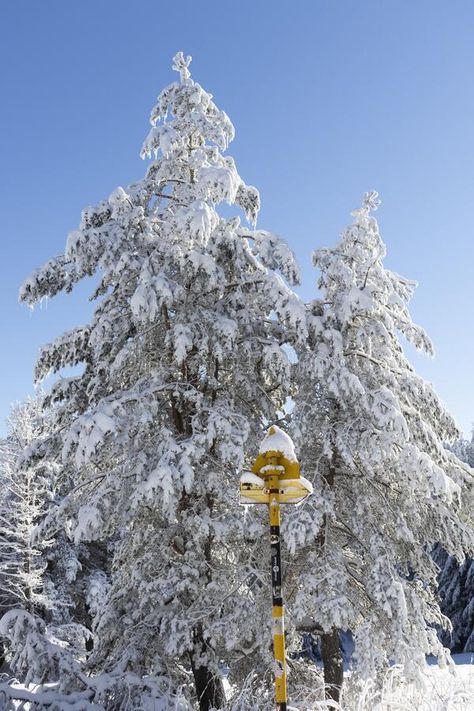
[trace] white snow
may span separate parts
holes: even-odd
[[[259,453],[264,454],[268,452],[280,452],[289,462],[297,462],[294,445],[292,439],[282,430],[273,424],[269,429],[259,448]]]
[[[309,493],[309,495],[313,494],[314,489],[312,484],[309,480],[302,476],[301,475],[297,481],[306,488]],[[297,487],[299,491],[300,489],[301,491],[301,487]]]
[[[457,664],[453,667],[442,669],[437,666],[426,666],[421,683],[409,682],[404,678],[400,667],[393,667],[390,671],[387,679],[381,690],[377,688],[374,682],[368,681],[358,693],[351,693],[347,689],[346,698],[342,704],[341,711],[471,711],[474,707],[474,667],[471,654],[471,663],[462,663],[461,657],[467,655],[460,655],[458,660],[455,655],[454,660]]]
[[[240,480],[240,484],[251,484],[256,486],[263,487],[264,481],[262,478],[251,472],[246,471],[241,475]]]
[[[264,474],[269,471],[273,471],[271,472],[278,471],[283,472],[285,471],[285,467],[281,465],[279,465],[269,464],[264,466],[259,470]]]
[[[410,682],[404,677],[401,667],[395,666],[390,668],[384,683],[380,686],[371,679],[364,682],[357,682],[350,672],[345,672],[345,685],[343,697],[339,706],[322,699],[322,687],[318,683],[309,694],[313,698],[310,705],[300,701],[301,697],[308,697],[309,688],[304,686],[294,688],[290,698],[289,711],[327,711],[331,709],[335,711],[471,711],[474,707],[474,655],[454,655],[455,666],[444,669],[427,664],[418,683]],[[225,707],[231,711],[241,711],[247,709],[266,711],[274,708],[271,697],[264,700],[251,693],[245,696],[245,689],[241,696],[232,697],[233,688],[225,678],[226,695],[233,700]]]

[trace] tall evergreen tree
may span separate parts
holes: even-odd
[[[21,459],[24,451],[41,432],[41,402],[39,398],[14,405],[7,423],[8,427],[7,438],[0,443],[0,473],[2,485],[0,507],[0,613],[16,607],[43,614],[52,605],[45,587],[45,575],[49,545],[47,541],[36,543],[31,539],[35,527],[44,516],[52,497],[53,473],[48,465],[37,471],[30,470],[24,471],[21,466]]]
[[[312,611],[314,628],[322,631],[322,650],[327,684],[333,685],[328,694],[338,699],[342,682],[342,661],[339,654],[338,631],[351,629],[355,638],[354,660],[363,674],[373,676],[391,661],[403,664],[408,675],[425,665],[425,654],[444,655],[435,628],[445,622],[435,597],[437,569],[430,555],[434,544],[439,540],[450,554],[461,558],[473,548],[472,511],[473,476],[470,470],[442,445],[458,435],[456,426],[429,383],[416,374],[404,354],[398,338],[400,333],[419,350],[432,354],[432,346],[424,331],[412,322],[407,305],[416,285],[383,267],[385,248],[372,212],[378,206],[378,194],[369,192],[336,247],[316,251],[313,264],[319,269],[321,297],[308,305],[308,346],[300,355],[297,368],[299,387],[294,413],[305,476],[313,478],[324,523],[318,532],[307,520],[306,543],[300,585],[294,604],[302,617]]]
[[[98,586],[104,575],[97,564],[98,551],[89,544],[76,546],[62,533],[50,538],[38,534],[38,529],[50,506],[57,505],[61,495],[57,485],[63,477],[61,466],[41,458],[33,465],[23,466],[32,446],[47,430],[47,421],[43,413],[44,396],[40,393],[36,398],[14,405],[8,420],[8,435],[0,444],[0,473],[2,484],[0,506],[0,614],[0,637],[4,654],[12,672],[33,679],[36,662],[32,663],[34,644],[27,641],[39,630],[44,632],[44,645],[48,646],[53,639],[77,656],[81,656],[91,643],[92,636],[91,629],[97,601]]]
[[[232,158],[222,154],[235,134],[231,122],[189,73],[189,59],[178,53],[172,66],[181,76],[161,93],[151,115],[152,128],[143,146],[142,157],[156,156],[141,181],[114,191],[107,200],[83,211],[79,229],[69,235],[64,254],[49,261],[23,284],[20,298],[29,305],[72,287],[85,276],[98,274],[97,307],[90,323],[73,329],[42,349],[36,369],[37,379],[71,365],[83,364],[82,374],[56,382],[50,393],[52,432],[33,446],[30,458],[65,465],[74,482],[60,506],[50,513],[46,524],[67,529],[75,541],[114,540],[111,584],[106,597],[90,663],[95,672],[107,670],[168,677],[176,689],[194,679],[194,698],[202,711],[223,706],[224,698],[218,660],[225,659],[234,675],[245,672],[245,663],[232,664],[238,657],[270,663],[268,622],[264,620],[257,566],[248,545],[249,536],[258,541],[259,521],[246,522],[236,504],[237,477],[247,451],[255,454],[264,423],[277,419],[290,391],[290,364],[286,344],[295,347],[304,336],[305,309],[287,284],[298,280],[294,257],[283,242],[270,232],[254,229],[259,207],[258,191],[241,181]],[[242,227],[240,218],[220,216],[216,209],[222,202],[239,207],[249,222]]]

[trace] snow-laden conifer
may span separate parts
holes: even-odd
[[[97,275],[96,308],[90,323],[74,328],[41,350],[36,369],[37,380],[66,366],[83,364],[82,374],[55,382],[50,393],[52,432],[33,446],[30,461],[46,459],[66,467],[74,482],[61,505],[51,512],[46,525],[67,528],[73,541],[114,540],[113,573],[97,626],[92,665],[95,670],[118,668],[140,674],[167,675],[176,688],[194,675],[194,696],[202,710],[224,704],[218,661],[229,662],[232,674],[245,673],[248,658],[270,661],[268,624],[262,620],[262,592],[258,566],[246,540],[258,540],[259,522],[245,523],[237,503],[238,474],[246,453],[255,454],[264,422],[275,421],[290,391],[290,364],[285,344],[295,345],[304,338],[304,308],[289,286],[299,278],[290,249],[274,234],[255,228],[259,205],[258,190],[242,182],[232,158],[224,153],[235,132],[230,121],[189,73],[189,59],[178,53],[173,61],[181,79],[161,92],[151,115],[152,127],[141,150],[143,158],[153,158],[142,181],[114,190],[107,199],[83,211],[79,228],[68,236],[65,252],[32,274],[21,289],[21,299],[30,305],[71,287],[84,276]],[[236,206],[246,217],[224,217],[216,208],[223,203]]]
[[[61,532],[53,538],[42,535],[37,529],[50,506],[55,506],[62,496],[58,485],[65,476],[58,465],[43,458],[25,465],[35,441],[47,432],[47,421],[42,412],[43,396],[41,392],[36,398],[14,405],[8,421],[8,435],[0,444],[0,472],[2,483],[0,506],[0,640],[9,671],[27,683],[39,683],[62,667],[63,688],[67,687],[64,668],[74,668],[73,656],[84,656],[86,648],[91,646],[91,627],[95,616],[98,576],[102,573],[97,568],[98,547],[91,544],[76,546]],[[66,665],[61,665],[58,657],[59,649],[65,652]]]
[[[437,568],[430,555],[434,544],[439,540],[449,553],[462,558],[473,545],[472,529],[466,519],[472,500],[473,472],[442,445],[457,436],[457,428],[430,384],[417,375],[401,349],[400,334],[421,351],[434,352],[426,333],[412,322],[407,306],[416,284],[383,267],[385,248],[372,212],[378,205],[378,194],[369,192],[336,246],[314,252],[314,263],[320,273],[318,284],[322,296],[308,305],[308,348],[299,353],[298,373],[299,389],[294,414],[304,474],[313,481],[320,502],[307,502],[324,516],[321,529],[313,527],[313,516],[307,516],[303,506],[288,523],[288,536],[293,536],[296,549],[305,541],[299,590],[295,594],[293,604],[302,621],[302,627],[321,631],[326,680],[336,687],[331,694],[336,698],[342,679],[342,665],[338,658],[340,630],[351,630],[356,640],[354,659],[362,673],[372,677],[389,662],[401,663],[409,674],[425,664],[425,654],[444,655],[435,629],[444,622],[435,597]]]
[[[7,437],[0,442],[0,471],[1,483],[0,516],[0,613],[19,606],[32,613],[37,612],[44,614],[51,606],[52,602],[45,588],[45,573],[50,542],[44,540],[37,542],[32,540],[33,531],[46,512],[52,497],[54,470],[47,465],[37,469],[22,470],[21,459],[24,451],[41,432],[41,400],[37,399],[14,405],[7,422],[8,428]]]

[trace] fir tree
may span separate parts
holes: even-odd
[[[51,602],[45,589],[45,576],[49,544],[47,540],[37,544],[31,539],[35,527],[44,516],[52,496],[51,485],[52,473],[50,467],[46,466],[38,471],[21,469],[21,459],[24,451],[41,432],[41,400],[37,399],[13,406],[8,422],[7,438],[0,443],[0,473],[2,481],[2,496],[0,504],[0,613],[15,607],[20,607],[32,613],[37,612],[44,615],[46,610],[51,607]]]
[[[224,698],[218,660],[225,659],[236,677],[246,671],[245,658],[268,665],[271,661],[269,624],[263,612],[260,577],[248,541],[260,546],[259,518],[245,521],[236,503],[238,476],[246,451],[254,455],[262,435],[262,424],[277,419],[290,391],[290,361],[285,345],[296,346],[304,336],[305,309],[287,284],[297,282],[297,271],[291,252],[277,236],[254,227],[259,207],[258,191],[241,181],[232,158],[223,154],[235,133],[230,121],[189,73],[189,59],[178,53],[173,63],[181,78],[161,93],[151,115],[152,128],[143,146],[142,157],[156,156],[141,181],[114,191],[107,200],[83,211],[79,229],[69,234],[65,252],[34,273],[22,286],[21,299],[30,305],[64,290],[68,291],[83,277],[97,274],[99,281],[94,297],[98,302],[91,323],[74,329],[42,349],[36,369],[37,379],[71,365],[84,364],[81,375],[58,381],[51,390],[51,433],[32,448],[30,462],[46,460],[64,466],[74,481],[62,503],[51,512],[44,528],[64,526],[77,544],[93,540],[114,541],[111,582],[104,601],[90,665],[95,672],[117,670],[151,678],[167,677],[175,690],[194,678],[194,698],[202,711],[223,706]],[[221,202],[239,207],[249,222],[241,226],[240,217],[223,217],[216,211]]]
[[[44,395],[40,394],[35,398],[14,406],[8,421],[8,436],[0,445],[0,469],[2,480],[2,499],[0,503],[0,611],[2,615],[0,634],[10,669],[19,676],[40,681],[46,667],[57,668],[57,664],[43,651],[43,660],[33,663],[34,649],[40,644],[38,634],[42,631],[45,649],[51,647],[51,640],[58,642],[73,654],[81,656],[91,639],[92,616],[88,611],[86,599],[89,594],[91,610],[95,607],[97,583],[97,553],[89,546],[72,544],[63,533],[53,538],[44,537],[38,529],[50,506],[57,505],[61,495],[57,488],[61,472],[61,467],[42,458],[24,467],[32,444],[47,431],[47,421],[43,414]],[[37,678],[34,673],[40,668],[44,671]],[[28,642],[33,636],[36,640],[35,644]]]
[[[398,338],[400,333],[419,350],[432,354],[432,346],[425,332],[412,322],[407,305],[416,285],[382,266],[385,250],[376,221],[370,212],[378,207],[377,193],[366,193],[362,207],[353,213],[354,219],[334,248],[317,250],[313,260],[320,273],[318,285],[322,296],[308,305],[308,345],[299,355],[297,374],[299,388],[294,413],[305,476],[314,480],[314,489],[321,494],[318,507],[324,523],[317,531],[302,509],[292,528],[305,543],[299,591],[295,594],[294,607],[307,627],[321,630],[324,669],[330,697],[338,699],[343,678],[338,636],[340,630],[352,630],[355,638],[354,662],[362,673],[373,677],[391,661],[403,664],[408,676],[424,666],[426,654],[444,655],[435,627],[446,623],[435,598],[437,569],[430,554],[436,540],[452,555],[462,558],[465,550],[472,550],[473,536],[468,518],[472,497],[473,473],[442,445],[457,436],[457,428],[429,383],[417,375],[405,357]]]

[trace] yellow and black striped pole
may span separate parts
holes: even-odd
[[[294,452],[293,444],[289,436],[277,427],[271,426],[261,445],[259,454],[250,472],[243,472],[240,482],[240,495],[242,504],[267,504],[269,509],[270,534],[271,538],[271,565],[273,644],[275,663],[275,691],[277,711],[287,711],[287,695],[286,672],[284,619],[282,588],[280,513],[280,504],[298,504],[312,493],[312,485],[300,475],[300,468]]]
[[[279,469],[269,469],[265,476],[269,495],[269,511],[271,554],[272,607],[273,633],[273,646],[275,662],[275,695],[277,711],[287,711],[287,693],[285,647],[284,616],[284,610],[282,592],[282,581],[280,531]],[[277,460],[273,457],[269,465],[277,465]]]

